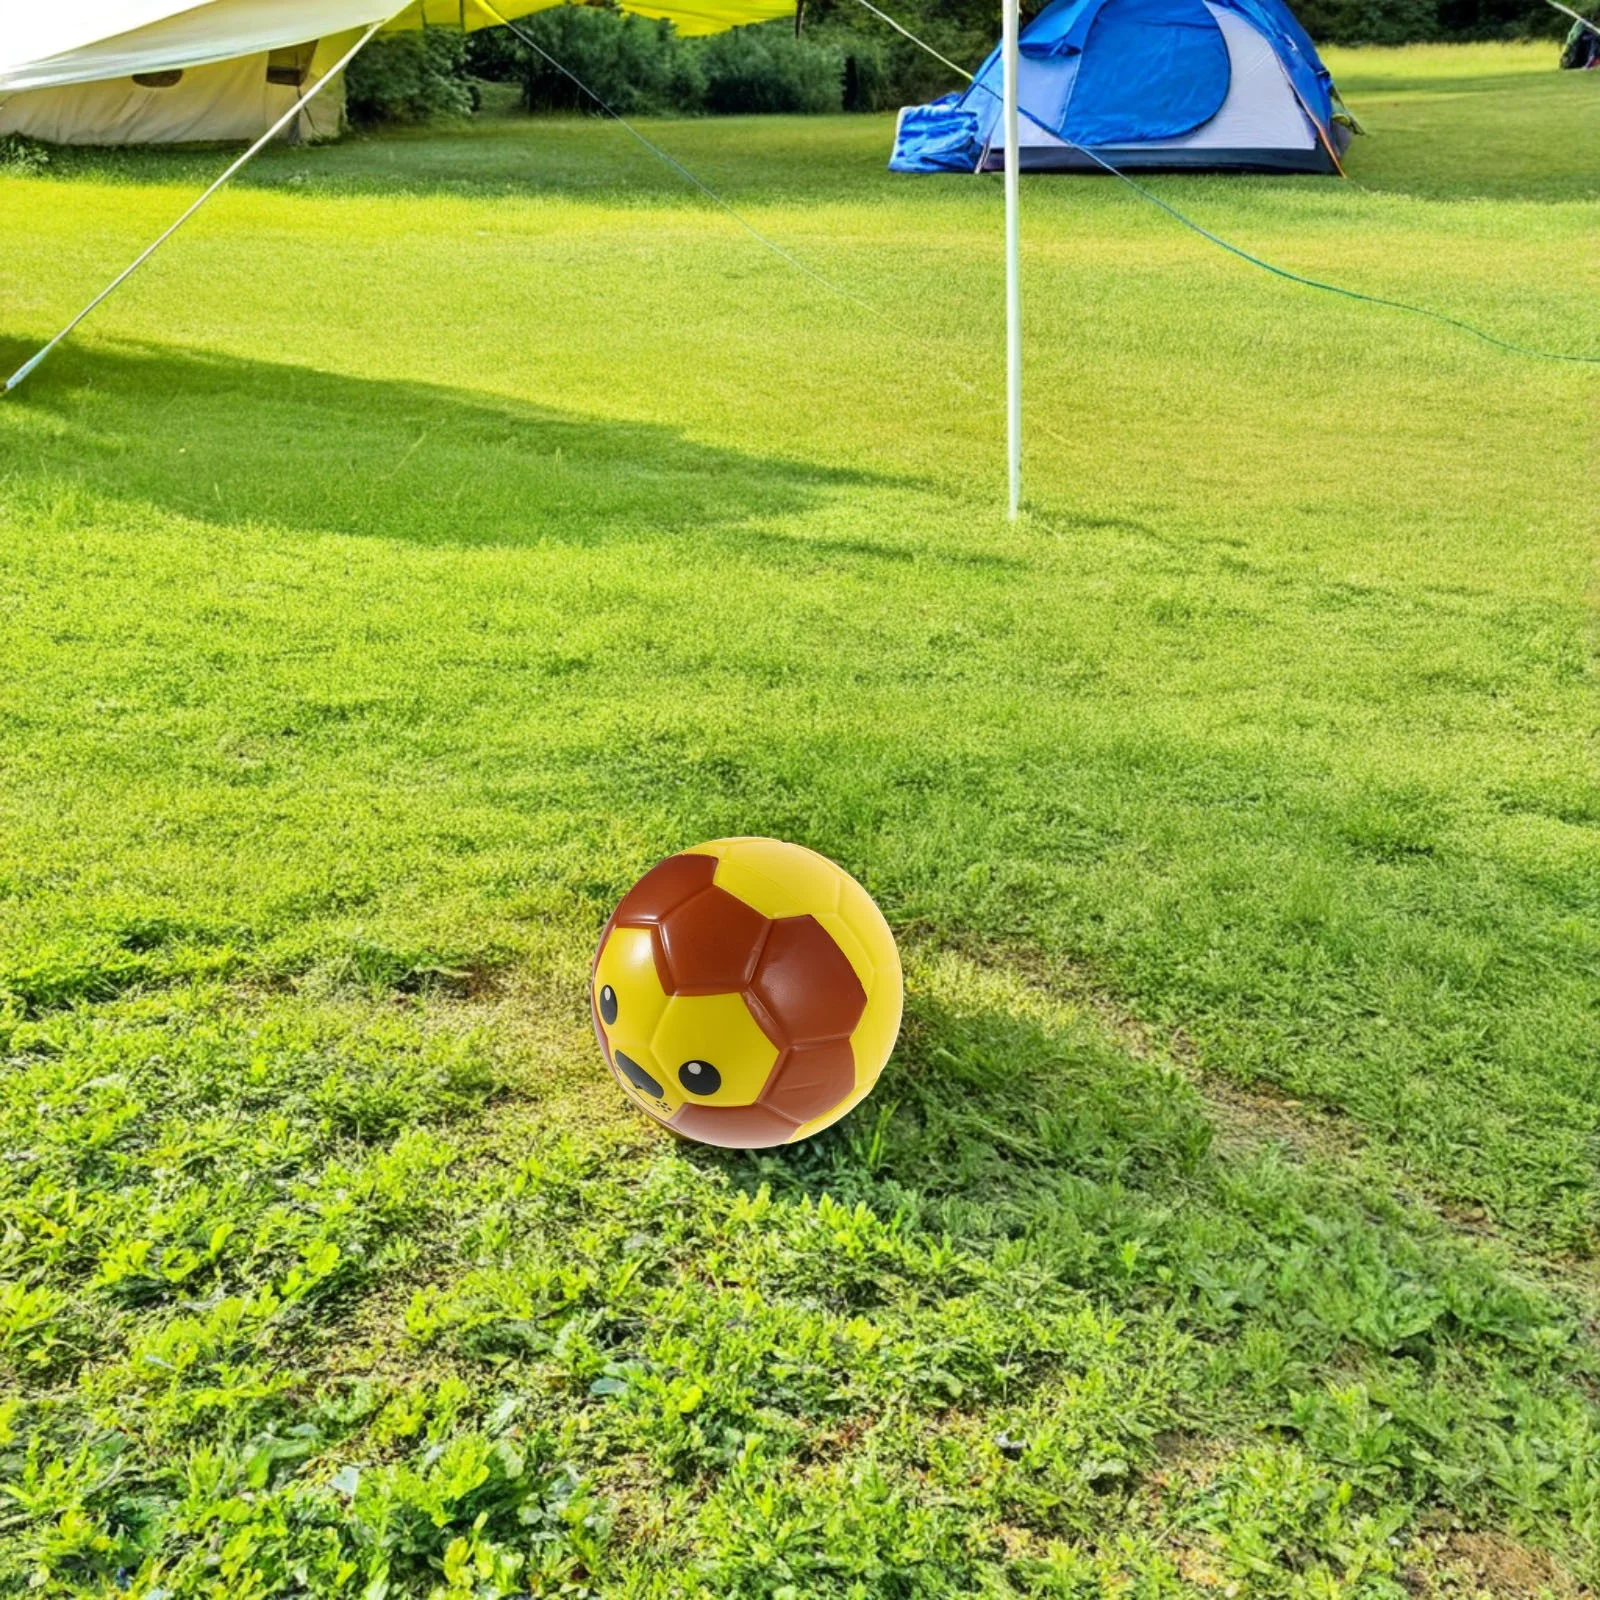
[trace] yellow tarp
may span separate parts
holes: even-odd
[[[795,0],[685,0],[681,4],[668,0],[619,0],[623,10],[672,22],[680,34],[691,36],[709,34],[748,23],[792,17],[795,11]],[[502,19],[511,20],[567,2],[561,0],[459,0],[416,0],[386,25],[385,31],[402,31],[426,25],[474,30],[494,25]]]

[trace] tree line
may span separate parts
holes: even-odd
[[[519,20],[518,27],[622,115],[874,111],[918,103],[959,85],[953,74],[851,0],[805,0],[797,23],[773,22],[699,39],[682,39],[669,24],[626,14],[607,4],[560,5]],[[429,29],[377,41],[352,62],[347,81],[349,113],[356,122],[420,121],[476,111],[484,82],[515,83],[527,111],[593,111],[594,103],[573,81],[504,27],[469,34]],[[1543,0],[1293,0],[1295,12],[1314,38],[1323,43],[1395,45],[1416,42],[1562,36],[1566,20]],[[996,42],[995,0],[897,0],[890,10],[950,59],[974,69]]]

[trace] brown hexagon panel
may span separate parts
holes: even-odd
[[[663,859],[641,877],[626,894],[613,915],[612,921],[616,926],[633,927],[653,926],[674,909],[702,890],[711,887],[717,864],[716,857],[682,853]]]
[[[749,994],[754,1009],[759,1007],[764,1030],[782,1046],[849,1037],[865,1009],[866,995],[850,963],[828,932],[811,915],[776,919],[764,945]]]
[[[798,1126],[797,1122],[764,1105],[732,1106],[713,1106],[690,1103],[682,1106],[668,1124],[675,1131],[701,1142],[729,1148],[757,1149],[781,1144],[792,1138]]]
[[[703,890],[663,915],[655,931],[656,948],[667,969],[666,992],[687,995],[703,995],[742,991],[753,977],[770,925],[768,919],[734,896],[715,886]]]
[[[760,1103],[802,1123],[821,1115],[839,1105],[855,1087],[855,1068],[853,1051],[847,1038],[823,1043],[792,1047],[781,1057],[760,1096]]]

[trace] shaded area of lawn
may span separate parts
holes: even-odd
[[[297,365],[145,347],[60,353],[49,379],[16,400],[44,424],[29,475],[73,493],[139,506],[204,524],[410,540],[434,546],[588,544],[613,536],[678,535],[803,512],[824,495],[866,482],[862,475],[697,445],[670,428],[557,412],[477,392],[349,377]],[[0,343],[0,367],[20,364],[27,347]]]

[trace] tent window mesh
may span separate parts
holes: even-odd
[[[272,50],[267,57],[266,79],[269,84],[299,88],[305,83],[309,71],[315,44],[309,43]]]
[[[163,70],[150,72],[132,74],[132,81],[141,86],[149,88],[168,88],[177,85],[183,76],[182,70]]]

